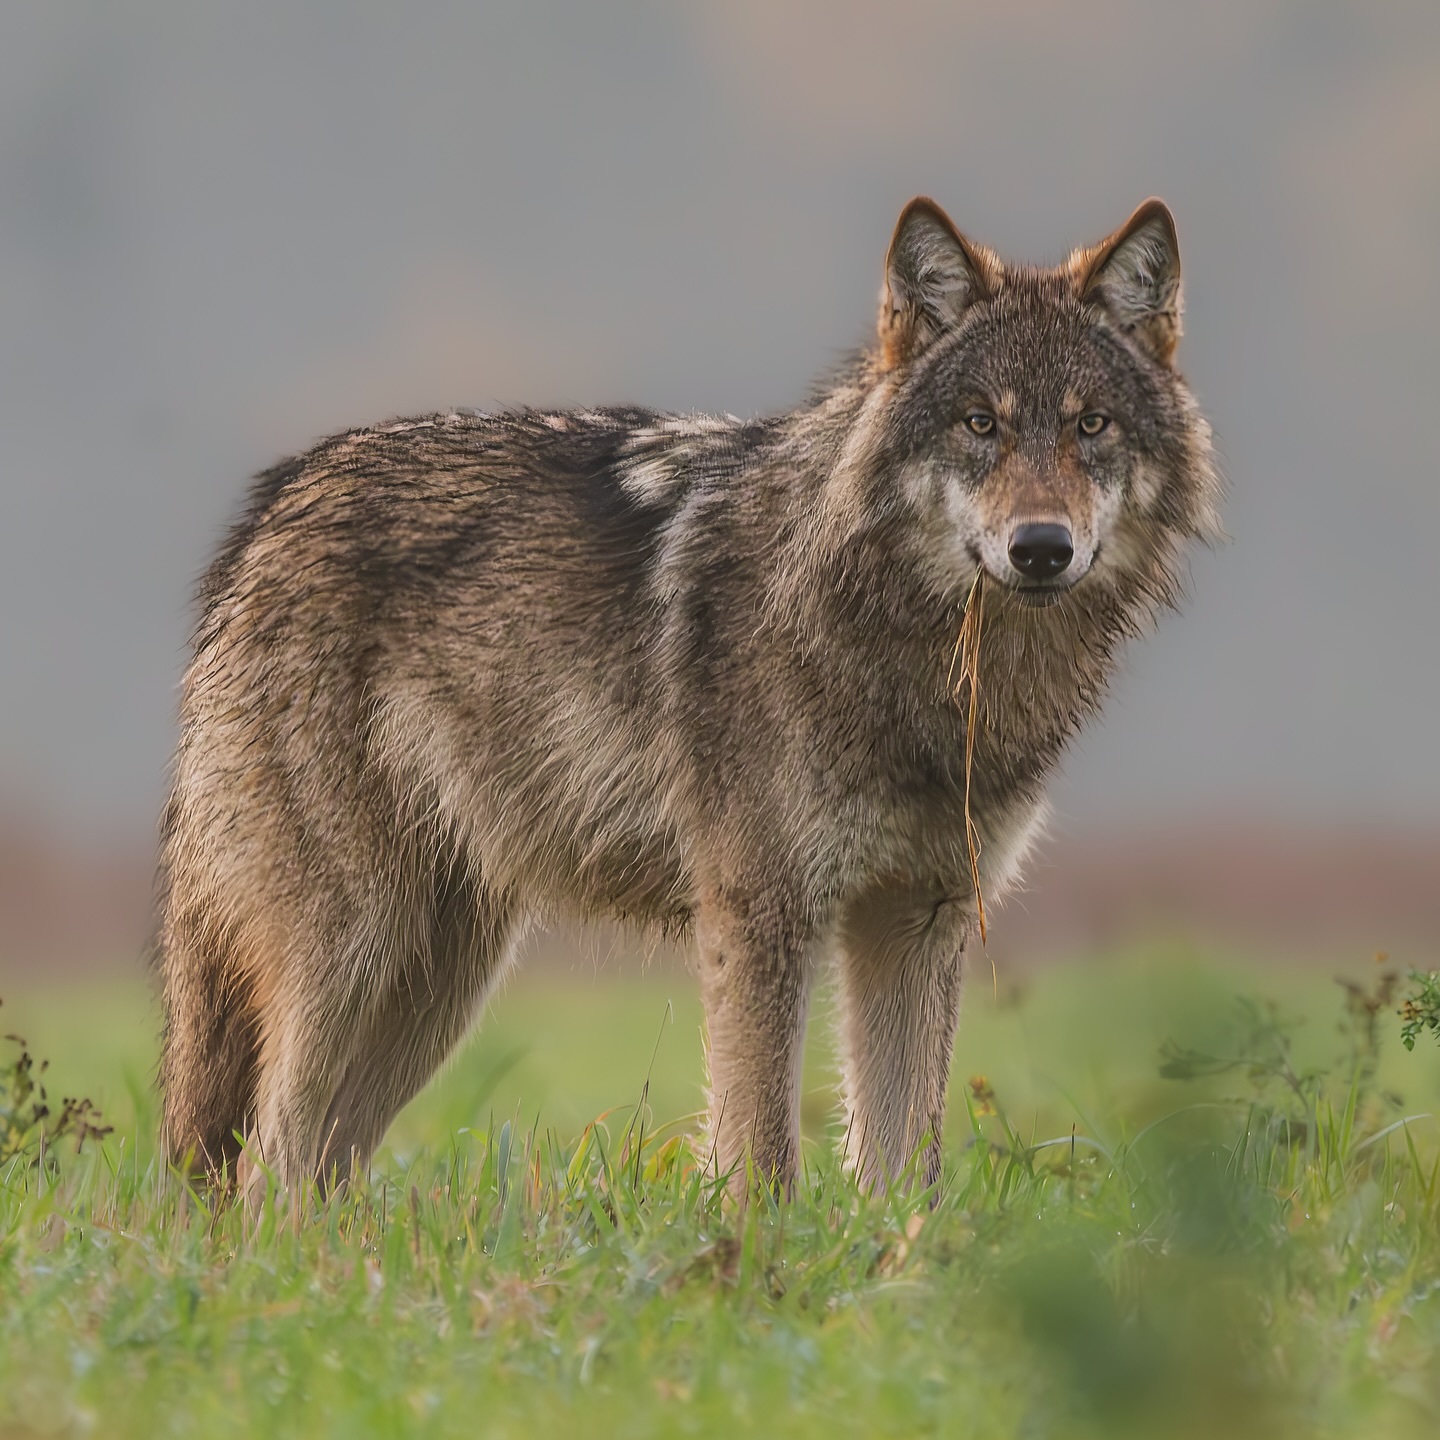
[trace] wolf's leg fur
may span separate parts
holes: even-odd
[[[214,1174],[238,1161],[240,1147],[235,1135],[245,1130],[253,1108],[258,1058],[259,1022],[250,985],[224,944],[197,932],[185,920],[171,921],[162,939],[164,1005],[166,1018],[162,1070],[165,1147],[173,1162],[190,1164]]]
[[[760,1182],[788,1187],[793,1182],[799,1158],[799,1094],[806,1010],[813,969],[813,933],[793,920],[788,904],[768,895],[739,897],[715,890],[696,909],[696,930],[707,1033],[711,1145],[719,1174],[734,1173],[743,1184],[743,1162],[750,1159]]]
[[[283,1188],[296,1196],[317,1179],[325,1117],[358,1038],[363,1013],[358,972],[369,968],[363,962],[326,960],[326,952],[318,948],[286,956],[286,973],[265,1006],[255,1117],[240,1165],[242,1185],[252,1202],[264,1189],[263,1165]]]
[[[873,1187],[899,1175],[924,1139],[930,1137],[917,1179],[928,1185],[938,1179],[947,1080],[960,1007],[963,954],[972,923],[965,905],[922,890],[887,889],[869,892],[846,909],[841,932],[841,1022],[848,1110],[847,1151],[862,1180]]]
[[[320,1169],[324,1180],[332,1170],[341,1178],[365,1167],[395,1115],[422,1087],[470,1029],[488,993],[502,973],[512,947],[513,907],[462,881],[440,897],[429,957],[392,982],[368,1014],[356,1048],[324,1120]]]

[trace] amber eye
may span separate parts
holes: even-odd
[[[995,417],[985,412],[976,412],[966,416],[965,423],[974,434],[981,436],[989,436],[995,431]]]
[[[1078,424],[1081,433],[1088,437],[1097,436],[1107,428],[1110,422],[1108,417],[1097,412],[1090,412],[1080,417]]]

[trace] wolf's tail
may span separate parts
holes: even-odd
[[[161,1077],[164,1101],[163,1138],[172,1163],[214,1174],[226,1170],[233,1175],[243,1136],[253,1117],[259,1053],[259,1018],[252,984],[226,943],[173,915],[166,915],[159,946],[165,1005],[165,1034]]]

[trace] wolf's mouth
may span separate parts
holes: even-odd
[[[1007,597],[1012,597],[1027,608],[1044,609],[1056,606],[1070,593],[1082,584],[1094,570],[1099,554],[1098,547],[1079,573],[1069,572],[1051,579],[1036,581],[1023,579],[1015,574],[997,575],[985,561],[978,547],[971,547],[970,554],[975,565],[995,588]]]
[[[1099,552],[1098,547],[1084,568],[1077,573],[1068,573],[1050,580],[1028,581],[1012,576],[1002,578],[994,575],[976,556],[977,564],[981,564],[990,580],[1003,592],[1028,608],[1043,609],[1056,606],[1068,595],[1082,585],[1094,571]]]
[[[1006,587],[1024,605],[1031,608],[1047,608],[1057,605],[1074,587],[1073,583],[1062,585],[1014,585]]]
[[[1045,609],[1057,605],[1083,582],[1089,572],[1088,567],[1085,572],[1072,578],[1067,576],[1059,580],[1037,583],[1025,583],[1007,579],[996,581],[990,577],[1000,591],[1029,608]]]

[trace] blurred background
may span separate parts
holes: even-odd
[[[1024,894],[992,925],[992,954],[1006,961],[1083,954],[1157,935],[1326,966],[1379,950],[1431,965],[1440,941],[1440,565],[1440,244],[1440,9],[1431,0],[941,3],[937,0],[519,4],[67,0],[0,11],[0,986],[140,972],[153,848],[195,581],[253,473],[333,429],[439,406],[619,402],[752,414],[796,404],[815,377],[869,335],[884,250],[900,206],[916,191],[934,194],[964,229],[1013,258],[1051,261],[1115,228],[1147,194],[1166,197],[1178,217],[1189,304],[1181,361],[1214,424],[1232,484],[1229,547],[1195,558],[1191,602],[1132,654],[1104,717],[1072,754],[1057,793],[1058,824]],[[556,965],[615,951],[558,938],[545,945]]]

